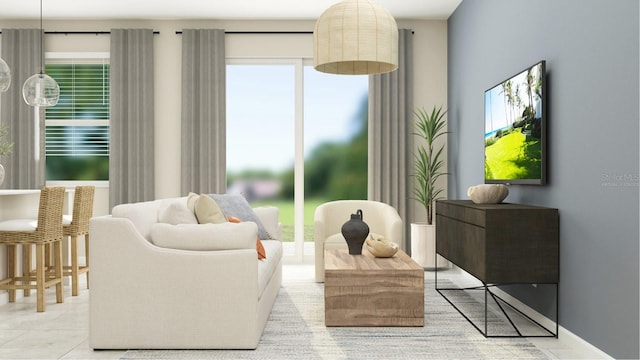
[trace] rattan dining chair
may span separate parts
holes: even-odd
[[[89,221],[93,214],[93,209],[95,186],[77,186],[75,190],[72,216],[67,215],[63,216],[63,235],[70,238],[70,256],[71,264],[63,266],[63,276],[71,276],[72,296],[78,296],[79,284],[78,276],[86,272],[86,278],[87,288],[89,288]],[[83,236],[85,241],[85,265],[79,265],[78,246],[77,241],[79,236]]]
[[[28,297],[29,289],[35,289],[37,294],[37,312],[45,312],[45,289],[56,284],[56,302],[60,303],[64,301],[62,274],[63,270],[61,241],[63,237],[62,217],[65,191],[64,187],[43,187],[41,190],[37,221],[30,219],[19,219],[0,222],[0,245],[7,245],[7,278],[0,280],[0,290],[9,290],[9,302],[16,302],[16,289],[23,289]],[[53,244],[54,271],[47,273],[45,263],[45,246]],[[18,273],[17,250],[21,244],[23,251],[23,269],[21,277]],[[36,268],[34,272],[31,271],[31,248],[34,244],[36,249]]]

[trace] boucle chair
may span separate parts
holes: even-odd
[[[355,213],[360,208],[363,212],[363,220],[369,227],[370,233],[382,236],[386,239],[395,243],[402,249],[403,245],[403,222],[395,208],[385,203],[366,200],[339,200],[321,204],[316,209],[314,219],[315,265],[315,276],[316,282],[324,282],[324,252],[328,249],[348,249],[346,242],[341,233],[341,226],[350,219],[350,215]]]
[[[0,245],[7,245],[7,278],[0,280],[0,290],[9,290],[9,302],[16,302],[16,289],[23,289],[27,297],[29,289],[36,289],[37,297],[37,312],[45,312],[45,289],[56,284],[56,302],[63,303],[62,260],[62,250],[61,241],[63,237],[62,218],[65,188],[61,187],[44,187],[41,191],[37,221],[30,219],[17,219],[0,222]],[[54,265],[54,272],[47,272],[45,264],[45,247],[53,243]],[[23,254],[23,269],[22,276],[18,276],[17,261],[17,248],[22,244]],[[32,245],[36,246],[36,271],[31,276],[31,267],[30,254]]]

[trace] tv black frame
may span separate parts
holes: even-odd
[[[487,179],[484,170],[484,165],[486,165],[486,155],[483,141],[483,176],[485,184],[525,185],[547,185],[547,148],[548,136],[547,132],[548,122],[547,110],[548,104],[548,98],[547,94],[548,90],[546,64],[546,60],[540,60],[522,70],[515,73],[485,90],[484,92],[483,105],[484,111],[483,118],[484,124],[483,139],[486,133],[486,94],[488,92],[534,67],[541,64],[541,87],[542,91],[541,98],[542,105],[541,112],[541,119],[540,123],[541,129],[540,141],[541,147],[541,166],[539,179]]]

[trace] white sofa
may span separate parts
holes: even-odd
[[[258,261],[256,247],[258,228],[254,222],[215,224],[185,224],[175,225],[159,223],[160,212],[172,203],[187,203],[185,197],[114,206],[112,215],[93,218],[90,222],[91,245],[90,249],[91,273],[89,345],[94,349],[256,349],[281,285],[282,277],[282,252],[281,231],[277,218],[277,208],[255,208],[255,213],[275,240],[262,240],[267,258]],[[171,248],[171,244],[154,244],[154,237],[161,238],[160,233],[165,239],[175,237],[176,243],[189,247],[214,246],[209,250],[188,250]],[[213,230],[212,241],[205,241],[177,235],[203,231]],[[225,232],[232,231],[234,236],[219,236]]]

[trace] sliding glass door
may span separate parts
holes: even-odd
[[[227,61],[227,184],[229,193],[242,193],[253,206],[274,205],[280,209],[280,220],[282,224],[286,260],[292,262],[313,261],[313,217],[316,206],[323,202],[338,199],[365,199],[367,192],[367,113],[368,81],[367,76],[337,76],[316,72],[308,61],[301,59],[245,59]]]

